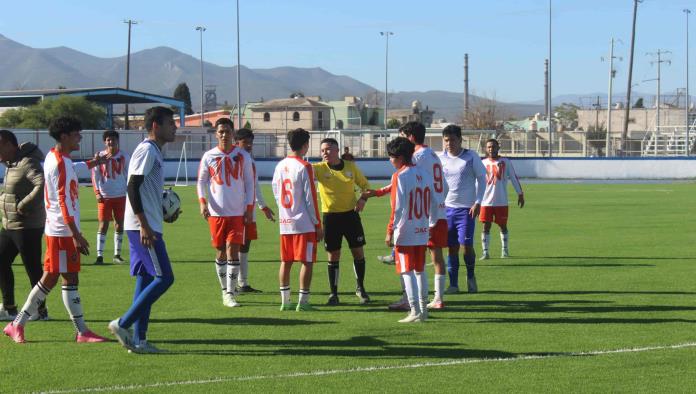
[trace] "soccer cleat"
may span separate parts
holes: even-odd
[[[236,300],[232,293],[226,293],[223,297],[223,305],[227,307],[239,307],[240,305]]]
[[[486,260],[490,258],[489,253],[486,251],[484,251],[481,256],[480,260]]]
[[[370,302],[370,298],[369,296],[362,287],[358,287],[357,286],[355,294],[359,299],[361,304],[366,304]]]
[[[139,344],[135,346],[135,350],[129,350],[129,353],[142,354],[151,354],[166,353],[166,350],[160,349],[152,344],[145,340],[141,340]]]
[[[459,292],[459,288],[456,286],[450,286],[445,290],[445,294],[458,294]]]
[[[260,293],[263,291],[254,288],[249,285],[246,285],[242,286],[238,286],[236,287],[236,291],[238,294],[245,293]]]
[[[118,264],[122,264],[126,262],[124,259],[122,259],[120,255],[114,255],[113,259],[113,263]]]
[[[388,308],[390,310],[395,311],[410,310],[410,306],[408,300],[403,298],[398,301],[389,305]]]
[[[311,304],[307,303],[299,303],[301,304],[297,304],[296,310],[297,312],[301,312],[316,311],[316,310]]]
[[[24,327],[20,325],[15,327],[11,321],[3,330],[4,334],[11,338],[14,342],[19,343],[26,343],[24,335]]]
[[[445,305],[441,300],[440,300],[434,299],[436,300],[431,301],[427,306],[428,309],[444,309]]]
[[[390,265],[395,264],[394,260],[394,256],[390,255],[382,256],[377,256],[378,261],[379,261],[385,264],[389,264]]]
[[[421,322],[424,322],[428,320],[429,314],[427,308],[421,310],[420,319]]]
[[[94,343],[105,342],[109,341],[105,338],[98,335],[91,331],[88,331],[84,333],[77,333],[76,338],[76,342],[79,343]]]
[[[16,307],[12,310],[11,311],[6,309],[5,309],[4,305],[0,304],[0,321],[13,321],[16,317],[18,313]]]
[[[326,305],[333,306],[339,305],[339,298],[337,294],[330,294],[330,295],[327,301]]]
[[[115,336],[120,344],[124,347],[129,350],[134,350],[135,348],[132,337],[132,333],[126,329],[119,326],[119,319],[115,319],[108,324],[108,328],[111,333]]]
[[[50,320],[47,309],[43,308],[44,309],[39,309],[37,314],[31,316],[28,320],[31,321],[46,321]]]
[[[501,254],[501,258],[508,258],[509,256],[509,251],[507,249],[503,249]]]
[[[95,260],[94,265],[103,265],[104,263],[103,256],[99,256],[96,258],[96,262]]]
[[[476,280],[475,276],[470,277],[472,278],[467,278],[467,281],[468,293],[477,293],[478,291],[477,283]]]
[[[295,306],[292,304],[281,304],[280,309],[280,311],[290,311],[295,310]]]
[[[399,320],[398,322],[401,323],[408,323],[421,322],[421,316],[420,314],[410,313],[404,318]]]

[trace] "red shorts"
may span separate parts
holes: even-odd
[[[115,218],[116,222],[123,222],[126,203],[126,198],[124,195],[123,197],[109,198],[104,198],[102,203],[98,203],[98,220],[101,222],[106,222],[110,221]]]
[[[257,228],[256,222],[252,222],[245,225],[245,230],[244,239],[245,243],[247,241],[254,240],[258,239]]]
[[[395,245],[395,262],[396,272],[399,274],[410,271],[423,272],[425,265],[426,245],[410,246],[403,246]]]
[[[493,222],[499,225],[506,225],[508,218],[508,206],[482,206],[480,212],[480,222]]]
[[[46,250],[44,264],[44,272],[53,273],[75,273],[80,272],[80,254],[74,244],[72,237],[66,237],[50,236],[46,235]]]
[[[286,263],[295,261],[316,263],[317,240],[315,231],[310,233],[294,234],[281,234],[280,246],[281,250],[281,261]]]
[[[228,244],[233,244],[242,245],[244,242],[244,225],[242,216],[226,217],[209,216],[208,220],[211,236],[211,240],[212,246],[218,249],[224,247]]]
[[[435,248],[444,248],[448,247],[448,228],[446,219],[440,219],[433,228],[430,229],[430,233],[428,242],[427,247],[432,249]]]

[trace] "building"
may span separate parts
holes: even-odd
[[[427,128],[432,127],[434,111],[430,110],[427,105],[424,110],[419,100],[413,101],[410,109],[388,109],[388,119],[394,119],[403,125],[404,124],[411,121],[417,121],[422,123]]]
[[[333,108],[333,116],[331,120],[331,129],[359,129],[382,128],[384,123],[384,113],[383,108],[372,107],[365,103],[362,98],[355,96],[347,96],[342,100],[330,101],[324,102]]]
[[[203,113],[203,122],[206,126],[209,122],[209,127],[212,127],[218,119],[223,118],[230,118],[232,112],[228,110],[216,110]],[[199,113],[185,116],[185,120],[184,125],[191,127],[201,127],[201,114]],[[174,117],[177,127],[181,127],[180,122],[180,117]],[[235,128],[239,125],[235,124]]]
[[[657,110],[654,108],[630,108],[628,130],[630,138],[632,132],[638,133],[637,137],[641,137],[647,131],[656,131]],[[659,131],[664,132],[678,131],[685,132],[685,108],[664,107],[660,109],[660,124]],[[580,109],[577,111],[578,117],[578,128],[586,131],[596,129],[603,130],[607,129],[607,109]],[[612,134],[619,133],[623,130],[623,126],[625,117],[625,108],[617,108],[612,110],[611,130]],[[690,113],[690,125],[696,120],[696,113],[692,109]]]
[[[330,105],[320,102],[318,97],[297,97],[299,98],[279,99],[270,100],[247,107],[251,113],[251,117],[244,120],[249,122],[252,129],[256,131],[271,130],[290,130],[298,128],[302,128],[308,130],[326,130],[330,129],[331,123],[331,113],[332,109]]]

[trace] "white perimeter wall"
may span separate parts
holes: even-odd
[[[696,158],[626,158],[622,159],[608,158],[558,158],[554,159],[520,158],[514,158],[512,161],[519,178],[564,179],[615,179],[619,180],[634,179],[696,179]],[[394,170],[387,159],[383,160],[357,160],[358,165],[368,178],[389,178]],[[262,159],[257,161],[257,170],[261,179],[271,179],[278,160],[270,160]],[[174,161],[166,162],[165,176],[172,179],[176,176],[178,163]],[[189,179],[195,178],[199,162],[188,162]],[[183,176],[182,169],[179,175]]]

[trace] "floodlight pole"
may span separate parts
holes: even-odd
[[[610,153],[611,124],[612,102],[613,86],[613,82],[615,71],[613,67],[614,54],[614,38],[612,37],[610,41],[610,51],[609,58],[610,70],[609,77],[608,96],[607,115],[607,119],[605,151],[605,156],[608,157],[610,156],[609,151]]]
[[[205,114],[204,105],[204,84],[203,61],[203,33],[207,29],[203,26],[196,26],[196,30],[200,32],[200,66],[201,84],[200,86],[201,96],[200,100],[201,104],[200,126],[204,128],[204,118]]]
[[[237,110],[238,122],[237,127],[238,129],[243,127],[242,121],[241,102],[241,94],[240,59],[240,34],[239,11],[239,0],[236,0],[236,12],[237,10],[236,18],[237,40],[237,96]]]
[[[552,157],[553,149],[552,150],[553,138],[553,126],[552,99],[552,91],[551,74],[552,52],[552,0],[549,0],[548,5],[549,10],[548,27],[548,105],[547,109],[548,129],[548,134],[549,146],[548,151],[549,157]]]
[[[386,40],[385,61],[385,89],[384,96],[385,94],[384,113],[384,129],[387,130],[387,125],[388,117],[387,119],[388,107],[388,65],[389,43],[389,36],[395,34],[390,31],[384,31],[379,34],[385,36]]]
[[[620,149],[621,149],[621,155],[626,155],[626,141],[628,134],[628,128],[631,103],[632,77],[634,57],[635,40],[635,36],[637,15],[638,3],[642,2],[642,0],[634,0],[634,4],[632,24],[631,46],[630,50],[628,75],[627,84],[627,96],[622,129]]]
[[[129,90],[130,65],[131,43],[131,29],[133,24],[138,24],[138,22],[130,19],[128,20],[124,20],[123,22],[128,24],[128,31],[127,52],[126,75],[126,90]],[[130,127],[129,122],[129,109],[128,104],[125,104],[125,118],[124,127],[127,131]]]
[[[683,11],[686,16],[686,38],[685,42],[686,48],[686,76],[685,74],[686,82],[686,90],[685,113],[686,137],[686,156],[690,156],[690,141],[689,118],[690,97],[689,92],[689,15],[692,11],[689,9],[684,9]]]

